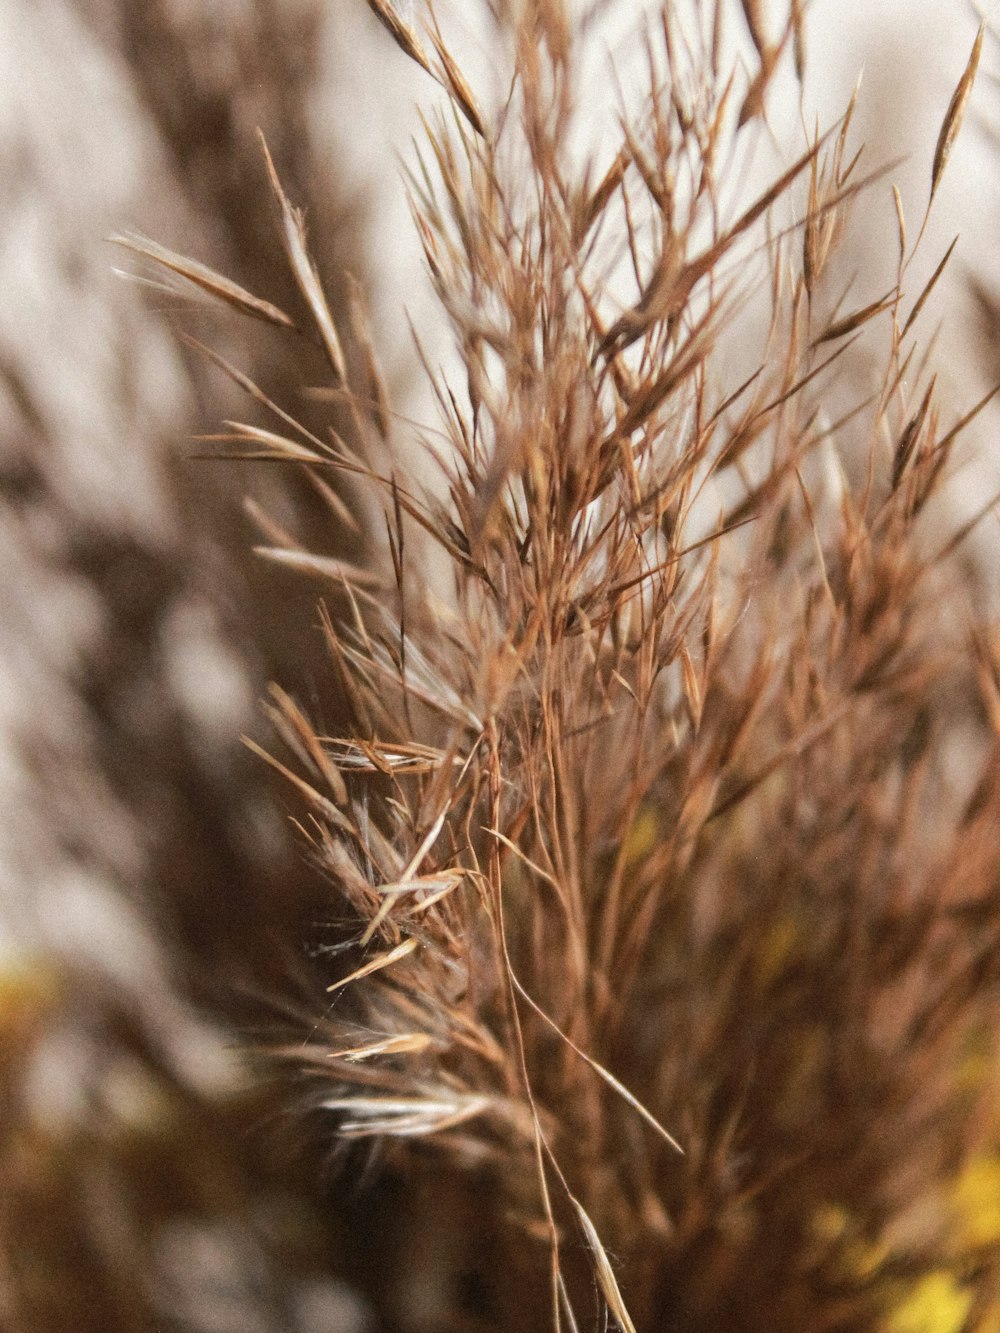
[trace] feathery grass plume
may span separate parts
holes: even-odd
[[[324,614],[324,632],[356,719],[350,735],[318,735],[282,694],[274,713],[299,760],[294,784],[312,806],[301,832],[332,884],[346,933],[331,955],[330,998],[291,1057],[312,1076],[312,1103],[344,1140],[378,1140],[390,1161],[434,1162],[425,1227],[436,1226],[435,1191],[469,1190],[492,1249],[475,1291],[449,1308],[447,1327],[750,1330],[960,1329],[997,1316],[999,1228],[983,1199],[996,1175],[1000,866],[1000,636],[979,618],[956,553],[965,529],[935,545],[923,519],[941,490],[960,427],[940,421],[932,372],[914,369],[901,285],[911,260],[900,206],[900,280],[891,292],[853,297],[847,314],[824,280],[846,205],[865,186],[847,149],[849,116],[820,135],[747,206],[729,190],[781,52],[802,47],[802,5],[771,33],[757,4],[700,6],[684,30],[667,4],[647,34],[648,84],[641,110],[624,114],[611,165],[574,157],[581,33],[559,0],[490,7],[498,52],[510,53],[509,96],[495,116],[468,116],[469,82],[433,19],[433,40],[457,112],[430,127],[411,197],[429,271],[462,358],[463,386],[434,381],[449,453],[426,442],[447,494],[304,432],[254,431],[257,452],[363,480],[384,510],[387,549],[382,586],[316,565],[351,602],[343,624]],[[371,387],[370,346],[362,362],[347,354],[345,391],[371,443],[400,431]],[[876,390],[833,420],[829,403],[843,348],[868,338]],[[770,312],[751,374],[731,371],[733,322],[756,286]],[[719,26],[743,15],[760,61],[753,75],[720,69]],[[418,29],[384,4],[373,6],[404,51],[428,67]],[[427,543],[447,562],[452,586],[436,594],[423,574]],[[969,90],[966,74],[941,135],[949,147]]]

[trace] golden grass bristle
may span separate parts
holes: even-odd
[[[631,1318],[625,1305],[613,1268],[595,1227],[585,1208],[578,1200],[573,1199],[579,1221],[594,1259],[596,1278],[610,1314],[618,1323],[623,1333],[636,1333],[636,1327]]]
[[[292,318],[272,303],[254,296],[236,283],[197,261],[178,254],[145,237],[137,235],[116,234],[109,238],[111,242],[182,277],[195,286],[244,314],[287,330],[297,330]]]
[[[957,244],[959,238],[956,235],[921,292],[903,326],[900,337],[905,337],[917,319],[924,305],[940,278]]]
[[[894,183],[892,190],[897,222],[900,258],[900,265],[902,265],[906,257],[907,237],[905,218],[901,194],[898,188]]]
[[[361,401],[368,400],[371,421],[383,442],[389,439],[390,417],[387,391],[373,346],[360,285],[352,275],[348,282],[348,294],[347,311],[349,317],[352,340],[362,361],[363,387],[357,396]]]
[[[279,732],[290,746],[331,790],[338,805],[347,805],[349,797],[346,786],[339,770],[316,735],[313,729],[297,704],[279,685],[272,683],[268,691],[275,704],[268,709],[268,713]]]
[[[825,330],[812,341],[814,347],[845,336],[854,332],[875,317],[896,305],[901,296],[895,288],[892,291],[846,316],[836,320]]]
[[[252,456],[258,460],[272,459],[276,461],[297,462],[319,465],[328,460],[329,449],[317,440],[312,444],[303,444],[277,432],[248,423],[236,421],[225,421],[228,431],[211,434],[203,434],[196,437],[201,443],[239,444],[243,443],[260,446]]]
[[[478,135],[485,137],[487,132],[484,118],[472,89],[446,44],[435,21],[431,34],[431,39],[440,63],[440,73],[435,76],[449,94]]]
[[[418,1054],[427,1050],[433,1043],[430,1037],[423,1033],[411,1033],[382,1038],[360,1046],[326,1053],[330,1060],[342,1060],[353,1063],[387,1055],[410,1054]]]
[[[315,790],[315,787],[300,777],[255,742],[251,737],[245,736],[240,737],[244,745],[281,775],[306,797],[307,801],[335,827],[344,831],[350,830],[351,824],[333,802]]]
[[[974,84],[982,48],[985,26],[983,22],[978,31],[966,67],[953,93],[938,136],[932,164],[930,198],[935,195],[962,123],[965,109]]]
[[[370,571],[341,559],[316,555],[305,551],[275,547],[258,546],[253,548],[255,554],[271,561],[308,575],[332,580],[340,584],[346,579],[357,587],[376,586],[378,582],[377,576]]]
[[[401,17],[392,0],[366,0],[368,7],[403,52],[419,66],[434,77],[434,70],[414,28]]]
[[[205,357],[247,394],[292,430],[296,435],[300,435],[321,454],[326,451],[326,446],[294,417],[277,404],[247,375],[229,362],[213,349],[182,330],[179,336],[182,342],[198,354]]]
[[[322,284],[308,252],[302,215],[290,204],[281,186],[266,141],[261,133],[260,140],[271,185],[280,208],[285,246],[294,277],[307,304],[329,364],[339,385],[345,383],[347,378],[346,366],[340,340]]]
[[[419,947],[419,942],[416,938],[410,937],[391,950],[377,955],[351,973],[328,986],[328,991],[338,990],[375,973],[391,966],[414,952]]]

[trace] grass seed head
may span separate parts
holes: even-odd
[[[801,5],[771,39],[759,5],[741,5],[760,65],[734,100],[717,33],[734,6],[704,7],[682,40],[668,5],[650,51],[649,94],[600,168],[568,151],[577,114],[571,84],[581,36],[560,4],[492,9],[513,59],[507,103],[493,119],[481,109],[432,15],[433,61],[399,9],[369,0],[401,49],[443,82],[462,115],[431,124],[411,195],[429,274],[462,359],[461,384],[434,383],[448,443],[443,497],[376,457],[398,434],[356,294],[346,348],[332,326],[299,217],[274,178],[286,253],[370,457],[298,432],[290,415],[261,397],[280,429],[252,436],[262,453],[365,484],[385,518],[385,559],[365,575],[287,548],[269,554],[329,580],[350,610],[324,629],[355,716],[356,733],[336,740],[314,733],[297,705],[278,694],[276,719],[299,765],[291,778],[310,805],[308,840],[349,919],[327,988],[348,1003],[325,1008],[312,1036],[316,1100],[341,1136],[436,1148],[451,1171],[490,1181],[512,1256],[539,1282],[532,1326],[577,1327],[594,1286],[620,1328],[739,1329],[874,1328],[941,1267],[964,1273],[947,1223],[915,1219],[989,1140],[994,1084],[965,1074],[971,1049],[995,1054],[1000,859],[992,636],[979,626],[970,661],[966,590],[953,539],[929,554],[921,517],[938,495],[959,424],[942,430],[931,372],[913,373],[897,324],[902,292],[831,295],[831,259],[857,182],[845,119],[813,141],[747,206],[728,205],[718,163],[738,162],[785,44],[803,50]],[[890,327],[877,389],[832,412],[843,349]],[[750,372],[732,376],[730,330],[756,288],[771,299]],[[982,33],[940,133],[931,187],[936,190],[972,86]],[[253,315],[267,306],[167,257],[163,262]],[[420,543],[434,545],[451,573],[445,599],[424,579]],[[965,781],[953,781],[955,738],[963,737]],[[908,334],[947,254],[903,326]],[[901,282],[907,244],[900,208]]]

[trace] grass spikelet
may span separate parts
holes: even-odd
[[[355,586],[373,585],[378,581],[372,572],[335,558],[320,556],[304,551],[279,547],[258,546],[253,548],[256,555],[304,573],[332,580],[338,584],[349,579]]]
[[[627,1310],[612,1266],[595,1227],[580,1201],[574,1200],[579,1221],[594,1259],[596,1278],[611,1317],[615,1319],[622,1333],[636,1333],[636,1327]]]
[[[403,941],[393,949],[375,956],[346,976],[327,987],[328,991],[338,990],[395,964],[412,954],[418,946],[418,941],[412,937]]]
[[[431,64],[415,30],[401,15],[392,0],[366,0],[370,10],[390,35],[402,52],[428,73],[433,74]]]
[[[435,76],[442,85],[450,94],[472,128],[481,136],[486,136],[486,126],[474,93],[445,42],[435,21],[431,36],[434,47],[440,63],[440,73]]]
[[[945,269],[958,241],[957,235],[951,243],[928,281],[921,292],[905,322],[900,336],[905,337],[919,316],[922,309]],[[905,248],[905,230],[901,230],[901,246]]]
[[[813,346],[819,346],[827,342],[836,340],[853,333],[870,320],[892,308],[898,303],[899,292],[895,289],[846,316],[839,318],[813,340]]]
[[[982,48],[985,24],[981,24],[975,39],[968,62],[952,96],[939,132],[932,164],[930,196],[932,200],[937,190],[962,123],[964,112],[974,84]]]
[[[328,361],[338,384],[345,383],[347,375],[342,347],[323,287],[308,252],[302,215],[290,204],[281,186],[265,141],[261,135],[261,143],[271,184],[281,212],[284,241],[293,274],[309,309]]]
[[[255,296],[234,282],[197,261],[184,257],[144,237],[128,235],[112,235],[111,242],[176,274],[215,298],[228,304],[240,312],[281,328],[295,330],[296,326],[291,317],[272,303]]]

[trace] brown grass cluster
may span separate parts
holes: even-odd
[[[384,574],[304,552],[276,531],[272,555],[330,581],[322,626],[354,724],[344,736],[319,734],[290,695],[276,689],[271,714],[291,757],[283,767],[304,800],[300,831],[333,888],[328,994],[289,1052],[330,1135],[380,1143],[383,1158],[423,1179],[432,1229],[455,1191],[470,1197],[484,1253],[476,1281],[450,1299],[440,1328],[951,1331],[996,1328],[1000,1194],[996,1063],[1000,925],[1000,638],[977,610],[974,586],[938,500],[965,418],[940,419],[933,375],[915,339],[927,289],[903,296],[914,254],[900,204],[898,282],[877,296],[831,290],[832,261],[852,199],[890,189],[851,146],[849,111],[747,205],[730,188],[786,49],[802,59],[802,5],[770,36],[759,5],[700,4],[690,25],[669,4],[643,32],[648,79],[641,110],[621,117],[619,152],[601,165],[568,150],[580,112],[579,53],[601,5],[572,19],[561,0],[492,6],[498,61],[509,60],[509,96],[487,112],[434,20],[421,34],[386,0],[369,1],[399,46],[449,92],[452,104],[429,131],[410,192],[428,269],[461,357],[461,383],[433,376],[441,419],[422,434],[425,485],[405,471],[398,448],[406,427],[391,411],[358,301],[338,332],[306,245],[303,221],[274,179],[284,243],[310,324],[174,256],[149,253],[248,314],[318,343],[360,445],[309,428],[244,380],[270,415],[266,425],[233,425],[232,452],[360,483],[384,518]],[[942,123],[927,197],[938,191],[976,72],[981,34]],[[749,76],[726,66],[726,27],[744,24],[755,56]],[[839,378],[842,353],[863,338],[873,371],[861,386]]]

